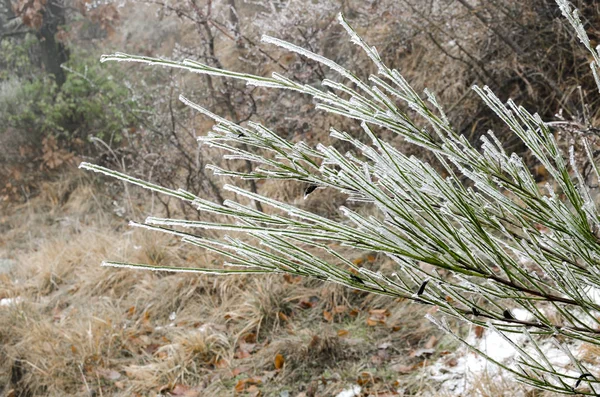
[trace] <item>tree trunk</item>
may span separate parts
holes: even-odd
[[[55,36],[58,31],[58,26],[65,24],[65,8],[55,0],[51,0],[45,8],[43,22],[41,27],[37,34],[40,41],[41,54],[41,58],[45,71],[53,75],[56,83],[60,88],[66,79],[65,71],[61,68],[61,64],[67,61],[69,57],[68,49],[61,43],[57,41]]]

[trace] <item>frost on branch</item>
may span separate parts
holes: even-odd
[[[280,74],[264,77],[222,70],[192,61],[179,62],[117,53],[102,59],[136,62],[243,80],[258,87],[289,89],[313,97],[319,109],[361,121],[365,140],[332,128],[331,139],[345,142],[353,150],[342,153],[334,145],[291,143],[260,123],[235,124],[182,97],[182,101],[217,122],[210,133],[200,138],[201,143],[224,151],[224,159],[249,161],[255,166],[249,171],[235,171],[211,165],[214,174],[245,179],[275,179],[301,181],[312,189],[331,188],[347,194],[349,200],[373,207],[368,216],[350,205],[340,208],[341,219],[337,221],[233,185],[224,186],[247,204],[230,200],[215,204],[183,190],[168,189],[84,162],[81,166],[188,202],[204,213],[219,214],[221,221],[152,218],[131,225],[179,236],[184,242],[226,257],[226,269],[184,269],[188,271],[216,274],[283,273],[312,277],[370,292],[409,299],[421,304],[437,306],[439,315],[430,320],[481,355],[515,375],[521,381],[550,391],[596,395],[600,390],[596,369],[578,360],[575,348],[583,344],[600,345],[600,305],[596,292],[600,283],[600,248],[598,207],[571,154],[562,151],[547,123],[509,99],[505,104],[485,86],[473,89],[522,142],[549,174],[549,185],[541,189],[521,157],[507,152],[491,130],[478,148],[454,131],[433,93],[418,94],[397,70],[390,69],[382,62],[376,48],[367,45],[340,14],[339,23],[376,66],[378,73],[363,81],[343,66],[298,46],[267,36],[262,40],[317,62],[338,73],[346,82],[323,81],[321,87],[300,84]],[[509,363],[487,354],[450,327],[444,318],[450,316],[491,330],[512,345],[520,356]],[[357,267],[341,254],[339,247],[379,252],[397,262],[398,271],[388,275]],[[406,155],[379,137],[384,129],[433,154],[440,168]],[[597,79],[598,52],[591,47],[579,18],[565,0],[559,0],[559,6],[593,56],[592,70]],[[569,360],[558,364],[547,357],[548,344],[562,351]],[[167,267],[105,262],[109,266],[161,270],[179,270]],[[202,230],[217,230],[225,233],[221,239],[206,238]],[[584,140],[585,154],[593,165],[592,148]],[[251,203],[261,203],[258,211]],[[595,179],[600,176],[594,164]]]

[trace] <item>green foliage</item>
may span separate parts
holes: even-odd
[[[115,143],[120,142],[123,136],[121,131],[136,124],[136,113],[141,109],[125,85],[115,81],[123,81],[123,74],[113,77],[113,70],[98,64],[95,57],[91,57],[84,54],[74,53],[65,68],[67,72],[67,81],[59,88],[50,75],[39,73],[28,78],[14,77],[0,80],[0,123],[13,129],[28,134],[31,138],[38,139],[47,135],[54,135],[60,137],[68,143],[75,138],[87,139],[92,136]],[[26,47],[12,48],[8,61],[12,67],[19,69],[26,56]],[[10,43],[2,42],[2,46],[10,46]]]
[[[22,41],[15,39],[10,39],[0,40],[0,53],[3,55],[0,58],[0,83],[16,77],[21,78],[33,75],[37,69],[35,64],[30,57],[30,52],[37,46],[38,42],[37,38],[33,34],[28,34]]]

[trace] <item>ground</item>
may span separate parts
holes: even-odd
[[[427,313],[435,314],[435,309],[408,302],[364,293],[313,280],[283,276],[217,276],[165,273],[100,267],[102,260],[111,259],[144,263],[211,266],[221,260],[160,235],[130,229],[104,186],[90,176],[73,171],[54,182],[48,182],[40,196],[23,205],[6,205],[2,212],[0,242],[0,354],[7,358],[0,363],[0,381],[5,396],[65,395],[98,396],[163,395],[186,396],[219,395],[312,396],[471,395],[533,395],[492,369],[473,368],[473,356],[424,318]],[[374,268],[393,266],[381,257],[370,253],[354,259],[356,263]],[[463,334],[481,338],[477,331],[461,324]],[[143,219],[143,208],[131,217]]]

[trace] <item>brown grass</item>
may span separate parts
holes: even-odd
[[[310,395],[331,395],[360,380],[373,391],[388,391],[398,387],[398,379],[406,376],[387,369],[390,362],[412,365],[419,360],[410,357],[409,352],[425,342],[430,334],[437,333],[422,318],[424,312],[420,307],[311,280],[276,276],[256,277],[216,277],[118,270],[99,267],[100,262],[106,258],[156,264],[178,264],[193,263],[209,265],[220,260],[198,251],[192,251],[164,236],[123,228],[124,220],[110,214],[112,200],[88,179],[77,174],[48,185],[43,195],[26,205],[6,207],[4,223],[11,227],[2,239],[2,257],[12,257],[17,264],[10,273],[0,276],[1,298],[20,298],[13,304],[0,306],[0,354],[7,359],[0,361],[0,382],[8,395],[154,395],[159,392],[176,394],[184,388],[192,395],[231,395],[239,391],[259,390],[268,395],[282,390]],[[367,323],[373,309],[387,312],[380,323],[370,327]],[[383,354],[378,347],[387,342],[395,347]],[[285,362],[276,369],[274,359],[280,354]],[[377,259],[369,255],[370,266],[378,266]]]
[[[153,233],[123,228],[124,219],[109,214],[111,198],[86,178],[77,173],[48,185],[45,194],[24,206],[5,207],[5,222],[11,230],[3,236],[1,257],[12,257],[17,264],[10,273],[0,275],[0,299],[13,298],[15,303],[0,306],[0,371],[5,396],[82,396],[183,395],[187,396],[222,395],[278,395],[285,390],[293,396],[330,396],[357,384],[362,386],[363,396],[417,395],[434,396],[439,385],[427,377],[427,366],[457,346],[424,319],[424,307],[308,279],[278,276],[248,277],[224,277],[145,272],[99,267],[104,258],[156,264],[197,264],[209,267],[220,259],[181,246],[177,241]],[[483,376],[469,387],[475,396],[511,395],[515,390],[513,383],[499,384]],[[382,258],[368,253],[355,262],[381,270],[391,265]],[[435,346],[436,353],[429,357],[414,357],[416,349]]]

